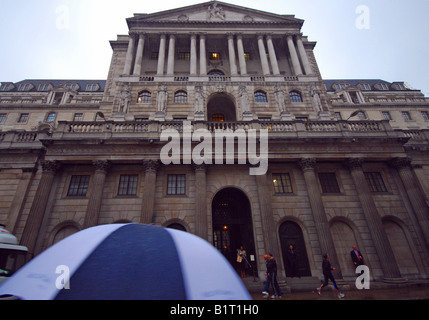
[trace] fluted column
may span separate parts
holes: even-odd
[[[228,34],[227,36],[228,40],[228,44],[229,56],[230,67],[231,75],[237,75],[238,73],[236,62],[236,58],[234,44],[234,35],[232,34]]]
[[[35,254],[35,246],[37,241],[44,217],[47,205],[54,181],[56,172],[58,171],[61,165],[58,161],[43,161],[41,164],[43,172],[29,213],[25,226],[21,240],[21,244],[27,247],[30,253]]]
[[[301,58],[302,64],[303,62],[304,70],[306,75],[310,75],[313,74],[309,60],[305,49],[303,43],[301,35],[298,35],[297,38],[297,45],[299,54]]]
[[[207,60],[206,41],[206,35],[204,34],[200,34],[200,75],[207,75]]]
[[[280,75],[279,66],[278,68],[278,63],[274,47],[272,40],[272,36],[271,35],[267,35],[267,43],[270,59],[271,65],[273,72],[274,75]]]
[[[296,76],[301,75],[302,73],[301,67],[300,64],[296,50],[292,35],[287,35],[287,42],[291,58],[294,71]]]
[[[161,34],[160,37],[160,44],[158,56],[157,75],[162,75],[164,74],[165,60],[166,42],[166,36],[165,34]]]
[[[208,230],[207,207],[206,180],[206,165],[194,165],[195,177],[195,226],[195,234],[203,239],[208,240]]]
[[[240,34],[238,35],[237,36],[237,46],[238,54],[240,69],[240,74],[243,75],[247,75],[247,67],[245,57],[245,53],[243,45],[242,35]]]
[[[134,35],[130,34],[129,37],[129,41],[127,53],[125,62],[124,69],[123,73],[126,75],[130,75],[132,70],[132,63],[134,55],[134,51],[135,43]]]
[[[175,44],[176,36],[172,34],[169,38],[168,60],[167,65],[167,75],[174,75],[175,59]]]
[[[401,278],[400,272],[392,249],[389,240],[382,224],[381,218],[379,214],[372,196],[362,168],[362,160],[357,158],[347,159],[347,164],[350,170],[361,204],[376,251],[383,271],[385,280],[388,281]]]
[[[196,34],[191,34],[190,39],[190,75],[197,75],[197,43],[196,45],[197,38]]]
[[[329,254],[332,265],[337,268],[337,278],[342,279],[342,274],[331,233],[329,227],[329,223],[325,212],[320,190],[318,186],[318,182],[315,171],[316,161],[315,159],[306,158],[299,161],[298,164],[303,173],[307,190],[309,200],[313,215],[314,221],[322,255],[326,253]]]
[[[260,34],[258,36],[257,34],[259,52],[261,61],[262,70],[264,75],[270,75],[270,71],[267,58],[266,53],[264,42],[264,35]]]
[[[98,161],[93,161],[93,166],[95,170],[93,178],[89,192],[89,199],[83,227],[84,229],[98,225],[98,221],[100,213],[104,184],[107,172],[111,165],[110,161],[96,160]]]
[[[137,50],[136,57],[133,74],[139,76],[140,76],[142,71],[143,55],[145,39],[145,35],[143,34],[139,34],[139,38]]]
[[[155,200],[155,187],[156,183],[157,171],[159,167],[159,162],[154,160],[148,160],[143,162],[143,167],[145,171],[144,185],[143,192],[142,206],[141,217],[141,223],[146,224],[151,224],[153,221],[154,208]]]
[[[426,202],[425,197],[418,186],[418,183],[415,179],[410,167],[412,161],[408,158],[395,158],[391,163],[398,171],[401,179],[404,186],[418,222],[417,228],[420,228],[425,238],[427,246],[429,246],[429,208]]]

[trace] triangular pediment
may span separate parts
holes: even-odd
[[[229,4],[218,1],[211,1],[195,5],[149,14],[136,14],[134,18],[127,19],[129,25],[142,23],[159,22],[172,22],[193,23],[197,22],[212,23],[286,23],[302,25],[303,20],[297,19],[292,15],[281,15]]]

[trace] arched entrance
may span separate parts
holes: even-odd
[[[236,116],[236,111],[235,104],[232,98],[226,94],[222,93],[216,93],[210,98],[208,102],[207,109],[208,121],[223,122],[231,122],[236,121],[237,117]]]
[[[248,261],[254,270],[255,274],[257,273],[256,266],[256,262],[252,263],[250,256],[255,254],[255,248],[251,210],[250,203],[246,195],[241,191],[235,188],[227,188],[218,192],[214,198],[212,204],[213,230],[213,244],[227,259],[235,269],[239,268],[237,261],[237,249],[243,246],[246,251]],[[246,272],[250,274],[252,270],[246,262]]]
[[[279,233],[280,240],[283,259],[284,264],[286,272],[286,276],[290,277],[293,273],[292,266],[290,256],[288,253],[289,246],[292,244],[296,252],[296,270],[299,276],[302,277],[311,276],[311,272],[309,263],[304,239],[302,230],[300,226],[296,223],[292,221],[286,221],[280,226]]]

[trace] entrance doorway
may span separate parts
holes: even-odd
[[[235,105],[231,97],[226,94],[222,93],[217,93],[210,98],[207,107],[208,121],[219,122],[233,122],[237,120],[236,114],[236,110]]]
[[[250,203],[246,195],[241,191],[235,188],[227,188],[218,192],[214,198],[212,204],[213,230],[213,244],[226,258],[238,272],[244,265],[237,264],[237,249],[243,246],[247,256],[247,262],[243,261],[245,265],[245,271],[248,275],[257,274],[256,265],[256,261],[252,262],[250,258],[251,255],[255,256],[255,248],[251,210]]]
[[[297,223],[290,221],[286,221],[280,226],[279,233],[281,245],[282,255],[287,277],[294,276],[298,276],[302,277],[311,276],[311,272],[306,249],[305,242],[302,231],[301,227]],[[296,270],[294,271],[288,251],[290,245],[292,245],[295,250],[296,254]]]

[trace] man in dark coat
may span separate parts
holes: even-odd
[[[357,267],[361,265],[364,265],[363,257],[359,250],[358,251],[356,245],[354,245],[353,248],[354,249],[350,252],[352,260],[356,268]]]
[[[270,284],[274,290],[274,294],[272,296],[273,299],[277,297],[281,299],[283,292],[279,286],[278,282],[277,281],[277,265],[276,261],[271,253],[269,253],[263,256],[266,261],[266,265],[267,269],[266,273],[267,279],[264,289],[265,290],[261,293],[266,297],[270,296],[269,295],[268,291],[269,289]]]

